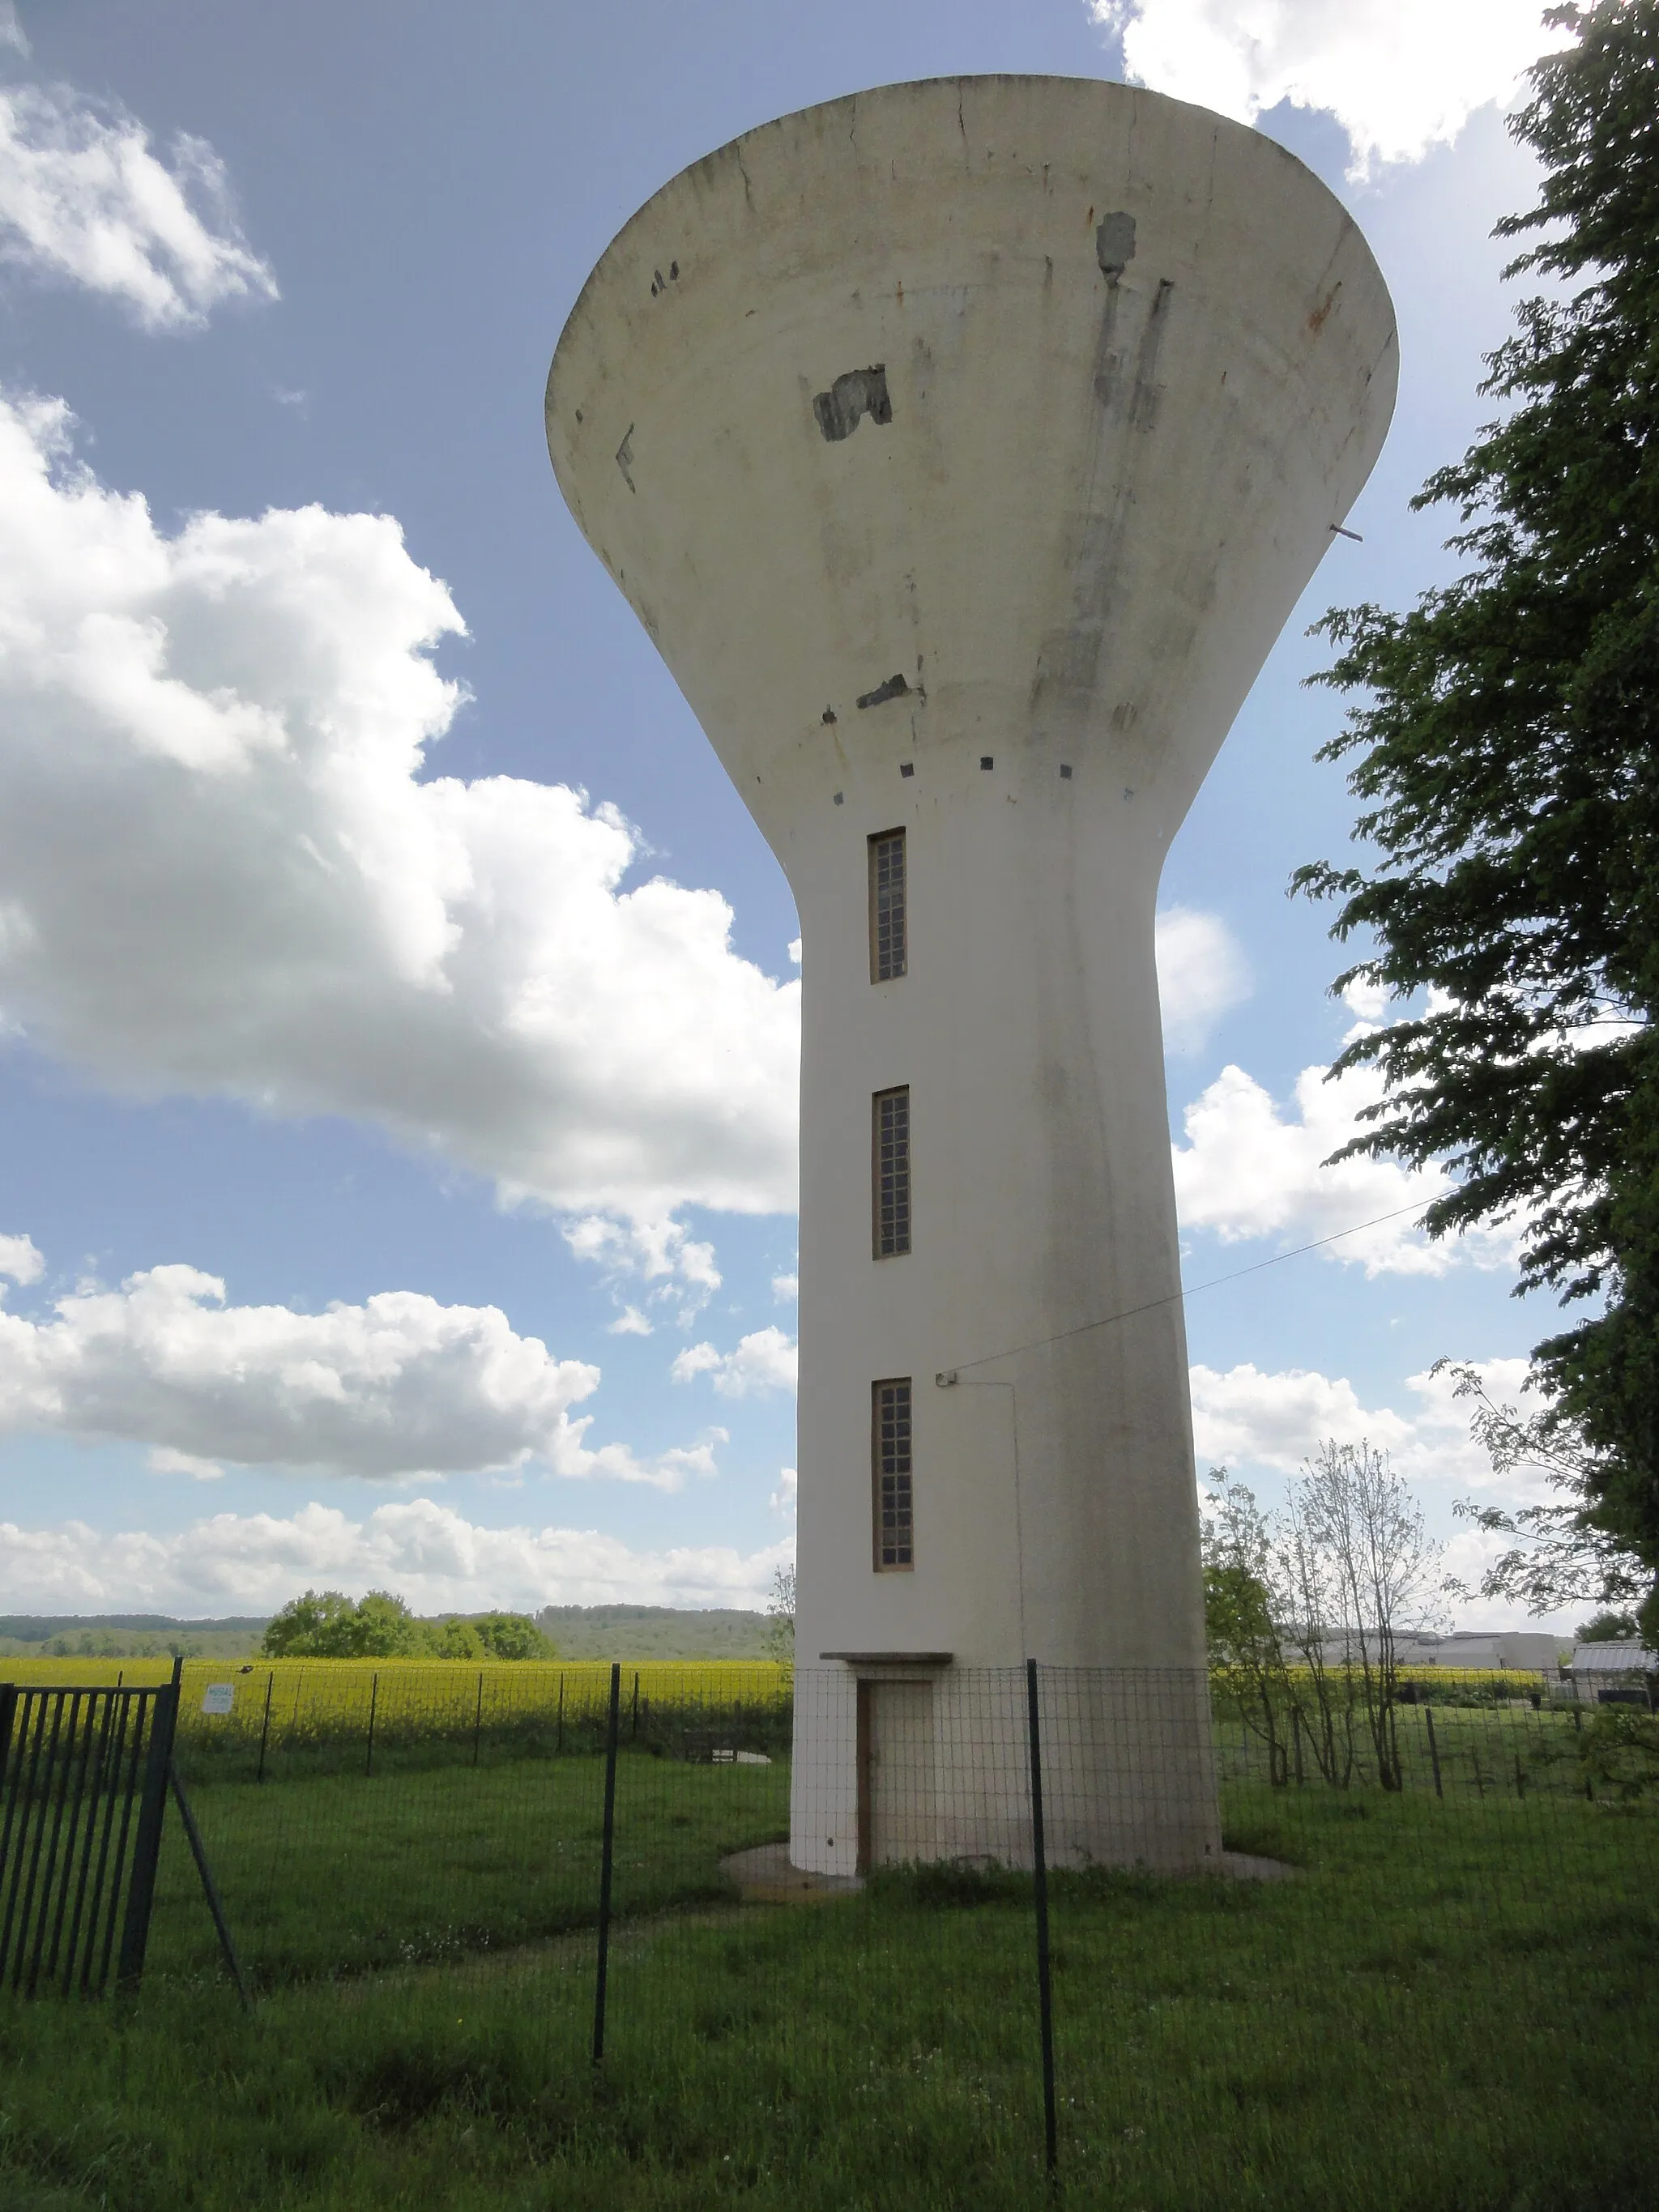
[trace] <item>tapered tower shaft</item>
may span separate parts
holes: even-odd
[[[548,386],[548,441],[575,517],[661,649],[795,890],[804,940],[799,1652],[844,1671],[846,1694],[802,1702],[793,1849],[798,1862],[837,1870],[883,1849],[871,1743],[918,1798],[974,1719],[952,1682],[1028,1656],[1091,1674],[1054,1799],[1060,1855],[1198,1862],[1217,1844],[1201,1708],[1203,1644],[1194,1476],[1152,932],[1162,860],[1238,705],[1376,457],[1393,401],[1396,343],[1389,297],[1361,236],[1332,194],[1271,140],[1190,106],[1099,82],[994,77],[896,86],[783,118],[708,157],[659,192],[606,252],[564,330]],[[887,1826],[890,1851],[1018,1854],[1001,1723],[985,1729],[986,1802]],[[1110,1683],[1161,1669],[1175,1705],[1143,1726]]]

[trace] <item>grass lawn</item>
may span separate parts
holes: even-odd
[[[579,1756],[470,1769],[462,1765],[364,1778],[361,1772],[267,1784],[213,1782],[192,1792],[192,1803],[245,1967],[257,1987],[510,1948],[594,1923],[599,1886],[603,1814],[603,1759]],[[787,1765],[695,1765],[627,1753],[617,1760],[615,1906],[627,1915],[729,1899],[718,1863],[726,1853],[787,1833]],[[163,1859],[149,1959],[164,1974],[212,1972],[218,1952],[193,1867],[175,1832]]]
[[[465,1774],[410,1776],[389,1790],[345,1781],[203,1790],[199,1807],[228,1900],[266,1890],[267,1909],[240,1923],[270,1992],[249,2024],[218,1978],[175,1850],[149,1978],[137,2008],[0,2004],[0,2212],[611,2212],[740,2203],[764,2212],[991,2212],[1045,2204],[1029,1883],[933,1869],[884,1876],[860,1897],[801,1907],[720,1904],[720,1851],[778,1829],[786,1770],[688,1767],[642,1759],[621,1762],[619,1901],[605,2067],[589,2066],[592,1933],[574,1929],[596,1861],[599,1795],[592,1761],[540,1762],[468,1792]],[[1592,1806],[1567,1794],[1394,1796],[1227,1784],[1228,1841],[1293,1864],[1292,1878],[1266,1883],[1097,1874],[1057,1876],[1052,1905],[1064,2201],[1120,2212],[1643,2212],[1654,2202],[1659,2134],[1650,2066],[1659,2037],[1659,1821],[1651,1809]],[[353,1931],[349,1978],[315,1982],[344,1929]]]

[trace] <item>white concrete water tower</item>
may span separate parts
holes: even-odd
[[[1195,1488],[1152,926],[1164,856],[1257,672],[1374,464],[1393,408],[1397,347],[1390,300],[1362,236],[1334,195],[1268,137],[1190,106],[1103,82],[995,76],[894,85],[785,117],[708,155],[656,193],[605,253],[568,320],[547,385],[547,436],[558,482],[581,528],[647,628],[788,876],[804,937],[798,1647],[799,1686],[791,1857],[836,1874],[874,1857],[1026,1855],[1024,1749],[1016,1696],[976,1670],[1045,1662],[1053,1709],[1045,1767],[1054,1856],[1196,1865],[1218,1848],[1208,1747]]]

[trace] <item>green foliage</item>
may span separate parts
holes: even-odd
[[[796,1572],[793,1565],[776,1569],[767,1608],[768,1624],[767,1654],[782,1665],[793,1664],[795,1652]]]
[[[503,1661],[548,1659],[556,1656],[555,1646],[529,1616],[509,1613],[495,1612],[471,1617],[468,1623],[488,1656]]]
[[[1340,983],[1362,976],[1413,1006],[1402,1019],[1354,1039],[1336,1065],[1378,1066],[1387,1094],[1352,1149],[1452,1166],[1457,1182],[1425,1216],[1437,1234],[1504,1218],[1523,1225],[1522,1285],[1551,1285],[1566,1300],[1601,1295],[1605,1310],[1534,1348],[1542,1379],[1591,1452],[1587,1494],[1595,1522],[1659,1570],[1659,1050],[1652,1020],[1659,985],[1659,6],[1652,0],[1597,0],[1549,15],[1573,40],[1534,70],[1530,100],[1510,126],[1544,165],[1540,204],[1499,224],[1500,234],[1538,240],[1511,265],[1555,287],[1519,306],[1516,333],[1490,358],[1485,391],[1505,410],[1462,459],[1432,476],[1416,504],[1454,506],[1465,572],[1401,616],[1370,605],[1331,611],[1321,627],[1340,650],[1322,682],[1364,698],[1321,757],[1348,762],[1370,867],[1304,867],[1296,886],[1342,902],[1333,933],[1368,945]]]
[[[434,1633],[432,1646],[434,1656],[444,1659],[476,1660],[483,1656],[484,1646],[477,1627],[470,1622],[458,1619],[446,1622]]]
[[[434,1623],[416,1619],[401,1598],[373,1590],[357,1603],[338,1591],[307,1591],[283,1607],[265,1630],[260,1650],[267,1657],[368,1658],[428,1656],[465,1660],[544,1660],[557,1656],[554,1645],[528,1615],[499,1612]]]
[[[1603,1609],[1577,1629],[1577,1641],[1583,1643],[1610,1642],[1635,1638],[1638,1631],[1634,1613]]]
[[[356,1604],[340,1591],[307,1592],[282,1608],[265,1629],[261,1648],[264,1656],[346,1658],[407,1656],[421,1651],[426,1644],[422,1628],[401,1599],[386,1593],[370,1591]]]
[[[1652,1713],[1631,1705],[1610,1705],[1599,1708],[1583,1733],[1581,1756],[1584,1771],[1595,1787],[1628,1802],[1659,1791],[1659,1722]]]

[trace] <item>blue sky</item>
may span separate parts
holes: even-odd
[[[1253,43],[1226,0],[777,7],[306,5],[260,12],[193,0],[23,7],[0,26],[0,1607],[263,1609],[308,1583],[392,1586],[422,1607],[580,1601],[758,1602],[793,1544],[794,916],[787,886],[652,647],[562,509],[542,444],[539,393],[560,326],[590,267],[628,215],[683,165],[769,116],[878,82],[971,70],[1131,76],[1256,121],[1307,161],[1353,206],[1395,295],[1405,364],[1394,434],[1370,485],[1267,667],[1172,853],[1162,894],[1170,1094],[1188,1283],[1199,1285],[1425,1195],[1392,1168],[1321,1169],[1361,1099],[1317,1078],[1366,1006],[1334,1003],[1322,916],[1284,896],[1291,868],[1344,847],[1351,802],[1313,754],[1339,709],[1300,683],[1321,656],[1304,629],[1332,601],[1402,602],[1446,570],[1442,518],[1409,515],[1410,494],[1484,419],[1475,381],[1510,313],[1491,224],[1534,189],[1500,112],[1544,32],[1516,0],[1285,0]],[[1431,1362],[1474,1358],[1511,1389],[1551,1310],[1516,1304],[1505,1237],[1429,1249],[1409,1218],[1193,1297],[1188,1312],[1199,1449],[1272,1490],[1328,1433],[1387,1443],[1466,1574],[1479,1560],[1449,1510],[1486,1472]]]

